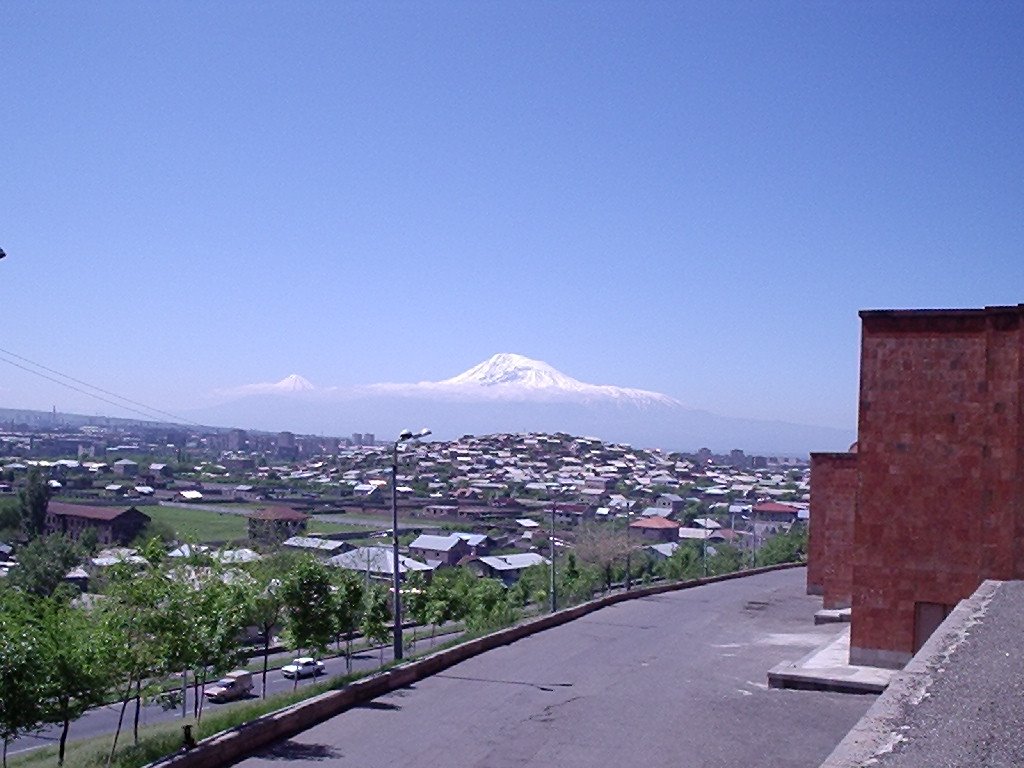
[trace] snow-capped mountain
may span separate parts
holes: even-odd
[[[218,404],[190,413],[196,421],[223,426],[340,435],[369,430],[381,436],[398,434],[402,428],[427,425],[439,439],[500,432],[567,432],[671,450],[696,450],[705,445],[717,451],[741,448],[749,452],[799,454],[814,450],[844,450],[854,439],[852,430],[726,417],[688,408],[668,395],[638,389],[585,383],[565,374],[546,363],[515,354],[501,353],[449,379],[411,383],[374,384],[355,388],[317,387],[296,373],[274,383],[246,385],[216,393]]]
[[[608,399],[629,402],[639,405],[657,404],[681,406],[678,401],[663,394],[639,389],[584,383],[559,371],[547,363],[512,353],[497,353],[487,360],[451,378],[434,383],[426,382],[422,384],[433,388],[460,391],[468,395],[481,394],[480,390],[486,390],[489,396],[536,394],[549,396],[556,395],[569,399],[579,399],[585,401],[593,399]]]
[[[222,397],[232,397],[261,394],[282,394],[314,392],[318,389],[308,380],[302,376],[294,373],[276,382],[248,384],[225,390],[219,390],[216,395]]]

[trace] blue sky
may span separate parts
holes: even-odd
[[[158,408],[185,411],[214,389],[279,379],[294,371],[323,386],[443,379],[503,350],[539,358],[584,381],[651,389],[717,413],[847,427],[856,422],[859,308],[980,306],[1024,302],[1024,4],[977,3],[182,3],[38,3],[15,0],[0,5],[0,242],[0,347]],[[0,405],[115,414],[115,410],[0,363]]]

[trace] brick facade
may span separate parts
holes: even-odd
[[[807,583],[807,593],[823,595],[823,607],[829,609],[846,608],[851,606],[853,567],[854,517],[858,484],[857,453],[812,453],[811,458],[811,483]]]
[[[983,579],[1024,579],[1024,332],[1024,305],[971,310],[863,311],[857,466],[858,479],[853,552],[851,662],[901,667],[923,642],[935,619],[972,593]],[[826,504],[826,528],[839,524],[832,514],[839,504]],[[818,570],[814,578],[828,581]]]

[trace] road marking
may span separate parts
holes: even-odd
[[[26,752],[38,749],[48,745],[39,744],[34,746],[22,748],[17,750],[9,751],[8,756]]]

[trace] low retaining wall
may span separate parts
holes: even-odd
[[[660,584],[612,594],[551,614],[547,614],[459,645],[354,682],[341,690],[327,692],[202,740],[192,750],[179,753],[152,764],[148,768],[215,768],[232,763],[270,743],[299,733],[350,708],[416,682],[482,653],[556,626],[564,624],[611,605],[624,601],[773,571],[806,566],[802,563],[787,563],[683,582]]]

